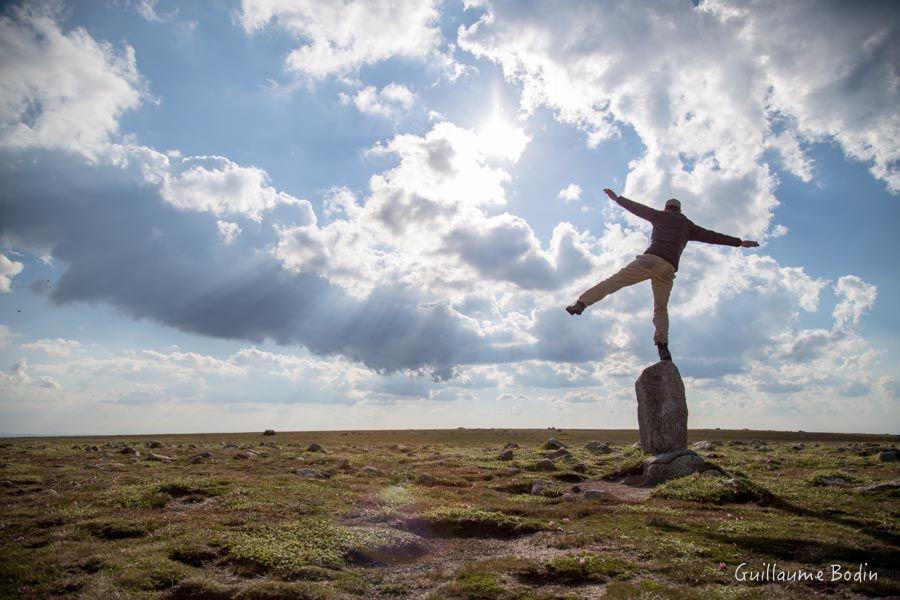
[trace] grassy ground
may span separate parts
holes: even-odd
[[[637,466],[644,455],[630,445],[638,439],[635,431],[483,430],[218,434],[0,440],[0,597],[159,598],[239,599],[318,598],[540,599],[561,598],[759,598],[900,596],[900,491],[868,491],[866,486],[900,479],[900,463],[880,461],[872,450],[897,444],[897,437],[742,431],[691,431],[691,441],[708,440],[713,447],[697,451],[722,472],[674,480],[649,491],[610,482]],[[746,576],[774,564],[774,573],[824,571],[824,581],[778,582],[736,581],[735,571],[744,562]],[[553,470],[540,470],[549,436],[564,442],[571,454],[554,459]],[[848,571],[877,572],[877,580],[831,582],[833,563]],[[590,439],[609,443],[611,451],[583,449]],[[498,459],[507,444],[516,444],[511,461]],[[172,460],[148,460],[152,452]],[[139,455],[122,453],[125,446],[136,449]],[[191,464],[188,457],[210,453]]]

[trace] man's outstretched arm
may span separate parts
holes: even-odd
[[[759,244],[755,241],[747,240],[742,240],[739,238],[703,228],[692,223],[690,231],[690,240],[712,244],[733,246],[736,247],[758,247]]]
[[[610,189],[604,189],[604,191],[611,199],[630,212],[641,218],[653,222],[660,213],[660,211],[618,195]]]

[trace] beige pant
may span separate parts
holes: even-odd
[[[654,343],[668,343],[668,330],[669,326],[667,306],[675,275],[675,267],[663,258],[650,254],[637,255],[635,260],[610,277],[602,281],[582,294],[578,299],[588,306],[597,302],[606,296],[617,291],[622,288],[650,279],[652,288],[654,304],[653,321],[655,328]]]

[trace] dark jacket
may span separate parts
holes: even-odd
[[[688,241],[697,241],[713,244],[733,246],[741,246],[741,239],[699,227],[678,211],[660,211],[620,196],[617,201],[621,206],[637,216],[651,222],[653,226],[651,237],[651,244],[645,253],[658,256],[666,260],[678,270],[679,258]]]

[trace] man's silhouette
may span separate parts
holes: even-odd
[[[651,283],[654,303],[653,322],[655,329],[654,340],[661,360],[672,360],[668,347],[668,318],[667,305],[681,254],[687,243],[693,241],[732,246],[757,247],[759,243],[741,239],[699,227],[682,214],[680,202],[674,198],[666,201],[665,210],[660,211],[617,195],[611,189],[604,189],[605,193],[614,201],[630,212],[652,223],[651,244],[645,252],[615,274],[599,283],[582,294],[575,303],[565,308],[571,315],[580,315],[585,308],[624,287],[649,279]]]

